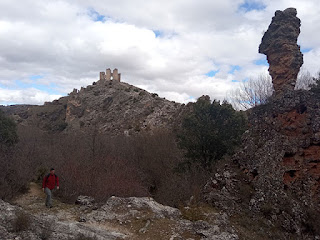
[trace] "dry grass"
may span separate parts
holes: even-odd
[[[199,204],[192,205],[187,207],[181,206],[179,208],[182,214],[182,216],[183,218],[193,222],[201,220],[210,222],[210,217],[208,216],[211,216],[216,213],[217,213],[217,210],[209,205],[203,203],[199,203]]]

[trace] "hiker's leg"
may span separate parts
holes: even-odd
[[[51,207],[52,205],[52,193],[50,189],[49,188],[45,188],[45,192],[47,196],[46,201],[46,205],[47,207]]]

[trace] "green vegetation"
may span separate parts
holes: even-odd
[[[218,101],[214,100],[211,104],[210,98],[207,96],[199,98],[193,105],[192,113],[187,115],[184,119],[182,125],[182,129],[178,137],[180,147],[185,150],[185,155],[188,165],[195,162],[200,164],[204,169],[210,169],[213,163],[221,159],[226,154],[231,154],[237,145],[239,145],[241,137],[246,128],[246,120],[245,116],[242,112],[238,112],[233,109],[232,105],[224,101],[222,104]]]
[[[11,119],[5,116],[3,112],[0,109],[0,144],[7,145],[5,146],[10,146],[16,143],[17,143],[18,139],[17,131],[16,130],[16,126],[15,122]]]

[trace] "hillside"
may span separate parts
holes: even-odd
[[[113,80],[106,80],[102,79],[86,87],[79,90],[75,90],[68,95],[52,102],[46,102],[43,106],[21,105],[15,105],[0,108],[6,113],[11,116],[21,125],[35,126],[47,131],[62,131],[95,129],[102,133],[121,134],[130,135],[145,129],[147,131],[156,128],[169,128],[173,126],[175,121],[179,116],[183,108],[183,105],[161,98],[156,94],[152,94],[144,90],[126,83]]]

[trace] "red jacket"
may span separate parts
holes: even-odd
[[[43,180],[42,188],[46,188],[46,187],[50,189],[50,190],[54,189],[56,185],[59,187],[59,180],[58,176],[54,174],[55,175],[50,174],[48,175],[46,175]]]

